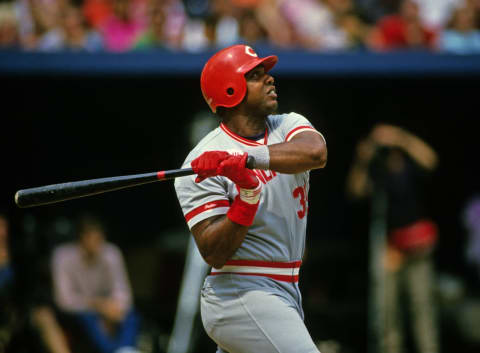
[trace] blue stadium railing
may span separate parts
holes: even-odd
[[[278,54],[281,64],[275,68],[274,74],[284,76],[320,77],[377,76],[389,76],[393,77],[410,76],[480,76],[480,55],[463,55],[439,54],[421,51],[379,53],[367,52],[317,53],[303,51],[269,50],[264,48],[258,52],[262,55],[273,53]],[[203,65],[213,52],[193,54],[179,53],[161,50],[121,53],[89,53],[69,52],[45,53],[10,51],[2,50],[0,54],[0,74],[25,75],[40,75],[44,74],[63,75],[172,75],[190,76],[198,75]]]

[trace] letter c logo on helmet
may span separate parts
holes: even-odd
[[[234,45],[221,50],[214,55],[208,60],[203,69],[201,75],[201,89],[204,98],[214,113],[219,106],[230,108],[240,104],[246,94],[247,88],[245,74],[259,65],[263,65],[267,73],[278,61],[277,56],[268,56],[264,58],[260,58],[251,47],[244,45]]]
[[[248,46],[245,46],[245,53],[254,57],[258,57],[258,56],[252,48]]]

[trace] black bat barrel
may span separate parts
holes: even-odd
[[[156,172],[149,173],[123,176],[94,179],[79,181],[56,184],[20,190],[15,195],[15,201],[18,206],[22,208],[37,206],[83,197],[121,189],[154,182],[159,180]]]

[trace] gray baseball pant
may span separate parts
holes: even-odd
[[[234,285],[239,276],[226,274],[221,276],[224,281],[228,281],[227,277],[237,277],[236,279],[232,279],[232,286],[220,288],[211,286],[207,280],[202,290],[201,299],[201,314],[204,327],[207,333],[218,345],[217,353],[302,353],[319,353],[303,321],[297,305],[280,293],[276,293],[268,288],[242,288]]]

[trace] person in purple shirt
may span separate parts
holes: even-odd
[[[61,312],[73,318],[85,332],[95,347],[102,353],[109,353],[125,351],[134,351],[138,329],[138,318],[133,310],[131,290],[122,254],[116,246],[106,241],[103,227],[99,221],[85,215],[79,221],[77,231],[79,237],[76,241],[60,245],[54,250],[52,258],[52,274],[54,289],[54,300]]]

